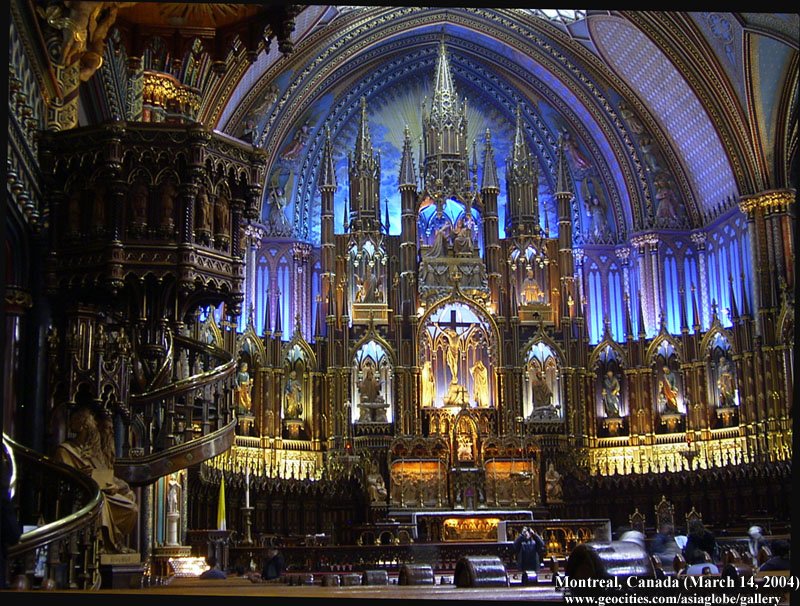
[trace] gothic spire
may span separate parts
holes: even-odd
[[[355,162],[357,166],[361,166],[362,162],[369,163],[372,158],[372,151],[371,136],[368,123],[366,97],[362,96],[360,100],[360,106],[361,112],[360,119],[359,130],[355,146]]]
[[[404,142],[400,166],[399,187],[412,186],[416,187],[417,182],[414,170],[414,166],[413,155],[411,149],[410,131],[406,124],[404,132]]]
[[[734,319],[739,320],[739,312],[737,307],[734,289],[734,281],[732,275],[733,274],[729,274],[729,290],[730,306],[729,319],[733,322]]]
[[[319,189],[329,188],[334,192],[337,185],[336,181],[335,168],[333,158],[333,152],[329,128],[327,126],[323,149],[322,166],[322,170],[320,174],[318,185]]]
[[[448,122],[455,124],[458,111],[458,102],[446,51],[444,36],[440,42],[435,75],[433,99],[429,118],[431,122],[442,126]]]
[[[274,334],[277,338],[283,335],[282,327],[281,298],[281,293],[278,291],[276,299],[276,318]]]
[[[696,293],[696,288],[694,283],[692,283],[691,288],[692,303],[693,319],[693,328],[696,332],[699,330],[701,323]]]
[[[482,191],[493,189],[499,191],[500,189],[493,149],[491,141],[491,132],[487,127],[485,135],[484,157],[483,164],[482,184],[481,187]]]
[[[532,167],[530,152],[525,140],[521,114],[521,107],[517,104],[516,113],[516,122],[513,149],[512,150],[511,162],[516,175],[527,177]]]

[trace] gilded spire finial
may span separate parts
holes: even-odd
[[[414,171],[414,165],[413,156],[411,148],[411,139],[409,127],[406,124],[404,131],[404,140],[400,166],[399,184],[401,187],[406,186],[416,186],[417,181]]]

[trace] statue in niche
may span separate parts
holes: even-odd
[[[73,412],[69,420],[70,431],[75,434],[73,438],[66,440],[56,448],[53,459],[58,462],[69,466],[90,475],[100,487],[103,500],[101,512],[101,520],[103,548],[107,553],[129,553],[133,551],[124,545],[124,541],[133,529],[138,517],[138,507],[133,493],[127,483],[114,476],[113,467],[115,458],[113,421],[110,415],[104,415],[98,420],[90,408],[83,406]]]
[[[718,361],[717,372],[717,386],[719,394],[719,407],[726,408],[735,406],[735,396],[734,377],[732,367],[727,356],[723,354]]]
[[[563,497],[562,476],[555,468],[553,462],[551,461],[545,474],[545,492],[548,503],[559,503],[563,502]]]
[[[210,233],[212,226],[212,217],[213,207],[205,187],[201,186],[198,192],[196,201],[195,229]]]
[[[268,222],[272,235],[277,236],[291,236],[292,229],[284,210],[287,204],[287,200],[284,189],[280,187],[276,187],[270,190],[269,198],[270,208]]]
[[[228,200],[226,196],[222,195],[218,197],[214,206],[214,217],[216,233],[217,235],[228,236],[230,231],[230,213]]]
[[[131,191],[131,205],[133,224],[144,225],[147,223],[148,189],[144,183],[139,182],[134,185]]]
[[[361,402],[370,403],[382,403],[384,399],[381,393],[381,384],[380,379],[375,377],[375,368],[374,364],[371,360],[367,360],[364,365],[364,369],[363,376],[358,385]]]
[[[668,414],[675,414],[679,413],[678,406],[678,395],[677,380],[674,372],[665,364],[662,368],[662,373],[659,382],[659,402],[663,407],[664,412]]]
[[[473,398],[478,408],[485,408],[489,407],[489,396],[488,373],[487,368],[479,358],[470,370],[473,380]]]
[[[177,478],[173,473],[169,477],[167,499],[167,513],[180,513],[180,484]]]
[[[433,407],[436,393],[435,382],[435,378],[430,360],[426,360],[423,365],[421,373],[421,407]]]
[[[451,374],[451,383],[455,385],[458,381],[458,365],[460,353],[460,337],[454,328],[447,327],[443,329],[435,322],[436,327],[441,330],[447,342],[446,353],[447,364]]]
[[[609,369],[603,381],[603,387],[601,393],[604,411],[607,417],[618,418],[620,415],[620,396],[621,388],[620,383],[613,370]]]
[[[237,407],[239,414],[250,414],[252,406],[251,393],[253,381],[249,374],[247,362],[241,362],[236,378],[236,386],[235,390]]]
[[[464,217],[459,218],[453,231],[453,253],[456,255],[471,255],[474,247],[474,220],[468,212]]]
[[[431,258],[439,258],[448,256],[448,248],[452,230],[450,223],[446,220],[441,220],[439,226],[435,230],[433,243],[430,248],[426,251],[425,256]]]
[[[457,456],[458,461],[472,461],[474,460],[471,436],[467,435],[460,435],[458,439]]]
[[[534,410],[542,408],[549,407],[551,404],[553,394],[549,386],[543,376],[541,369],[536,368],[531,384],[532,397]]]
[[[168,229],[172,229],[174,225],[174,205],[178,192],[174,183],[170,179],[162,185],[160,198],[161,214],[161,219],[160,223],[163,228]]]
[[[363,277],[355,276],[356,284],[356,292],[355,301],[359,303],[372,303],[379,302],[380,298],[377,286],[377,278],[372,269],[373,262],[366,262],[364,265],[364,272]]]
[[[535,277],[534,274],[533,268],[528,267],[526,275],[522,282],[521,291],[522,304],[538,304],[543,302],[545,294]]]
[[[289,375],[285,388],[284,418],[290,420],[296,420],[300,419],[303,411],[302,386],[301,381],[298,379],[296,370],[292,370]]]
[[[385,502],[388,495],[384,480],[379,468],[377,461],[373,461],[370,466],[370,470],[367,476],[367,488],[371,503],[378,503]]]

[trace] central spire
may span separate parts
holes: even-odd
[[[423,117],[424,167],[424,188],[442,204],[444,197],[451,195],[465,197],[465,192],[470,191],[471,185],[468,167],[466,102],[460,104],[457,96],[451,71],[443,33],[439,43],[438,54],[433,85],[433,97],[428,115]]]
[[[458,111],[458,102],[446,50],[444,35],[441,37],[439,48],[435,76],[433,97],[430,115],[431,123],[437,123],[442,126],[448,123],[455,124]]]

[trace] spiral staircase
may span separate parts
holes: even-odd
[[[114,475],[134,487],[150,485],[159,478],[214,457],[233,445],[236,422],[233,397],[235,361],[229,352],[191,337],[168,333],[165,359],[146,390],[131,396],[124,408],[129,434],[139,436],[135,445],[127,445],[123,456],[116,460]],[[18,521],[26,530],[8,552],[9,574],[15,588],[70,589],[98,589],[101,583],[99,562],[101,514],[103,499],[100,489],[91,476],[57,462],[16,442],[4,434],[3,441],[14,470],[13,481]]]

